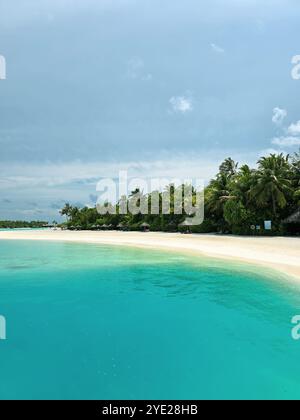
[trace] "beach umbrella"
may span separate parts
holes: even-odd
[[[300,222],[300,209],[297,210],[299,211],[297,211],[293,214],[283,221],[283,224],[294,224],[292,223],[299,224]]]
[[[185,220],[185,221],[178,225],[181,227],[190,227],[191,226],[189,222]]]
[[[282,222],[282,223],[285,227],[289,233],[299,235],[300,233],[300,209],[298,209],[298,210]]]
[[[141,224],[141,228],[145,231],[150,229],[150,225],[149,224],[144,222],[144,223]]]
[[[185,220],[185,221],[180,224],[179,223],[179,227],[184,228],[185,233],[190,233],[190,228],[191,226],[189,222]]]

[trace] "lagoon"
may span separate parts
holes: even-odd
[[[58,242],[4,241],[0,242],[0,313],[5,316],[7,324],[7,341],[0,341],[0,399],[272,399],[300,399],[300,368],[297,362],[300,349],[300,342],[291,339],[292,317],[300,312],[300,288],[298,283],[287,282],[278,274],[247,265],[158,251],[107,246]]]

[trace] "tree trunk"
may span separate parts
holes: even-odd
[[[272,198],[273,212],[276,219],[276,203],[274,195],[274,193],[272,190]]]

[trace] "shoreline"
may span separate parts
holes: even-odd
[[[23,240],[69,242],[86,243],[104,245],[137,247],[138,248],[174,251],[194,256],[199,256],[250,264],[254,266],[260,266],[274,270],[300,282],[300,238],[280,237],[250,237],[222,236],[209,234],[197,235],[199,234],[185,235],[174,233],[152,233],[105,231],[100,232],[86,231],[56,231],[52,230],[20,231],[13,231],[0,231],[0,240]]]

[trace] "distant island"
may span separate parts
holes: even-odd
[[[19,229],[26,228],[30,229],[39,228],[52,227],[47,223],[49,222],[39,221],[29,221],[31,222],[23,221],[0,221],[0,229]]]
[[[132,231],[145,230],[168,232],[215,233],[243,235],[300,235],[300,153],[296,153],[292,156],[281,154],[262,157],[258,162],[258,166],[255,170],[247,165],[240,166],[231,158],[226,159],[219,167],[219,173],[210,182],[205,189],[205,219],[203,224],[190,227],[183,224],[187,214],[177,215],[174,211],[174,204],[175,186],[166,186],[170,189],[171,203],[171,214],[167,215],[120,214],[120,204],[117,205],[116,214],[99,215],[97,208],[78,208],[67,203],[60,213],[67,217],[67,221],[60,226],[69,230],[111,230],[115,229]],[[150,207],[151,194],[146,197]],[[140,193],[142,198],[143,192],[138,190],[132,194]],[[126,201],[130,202],[130,195]]]

